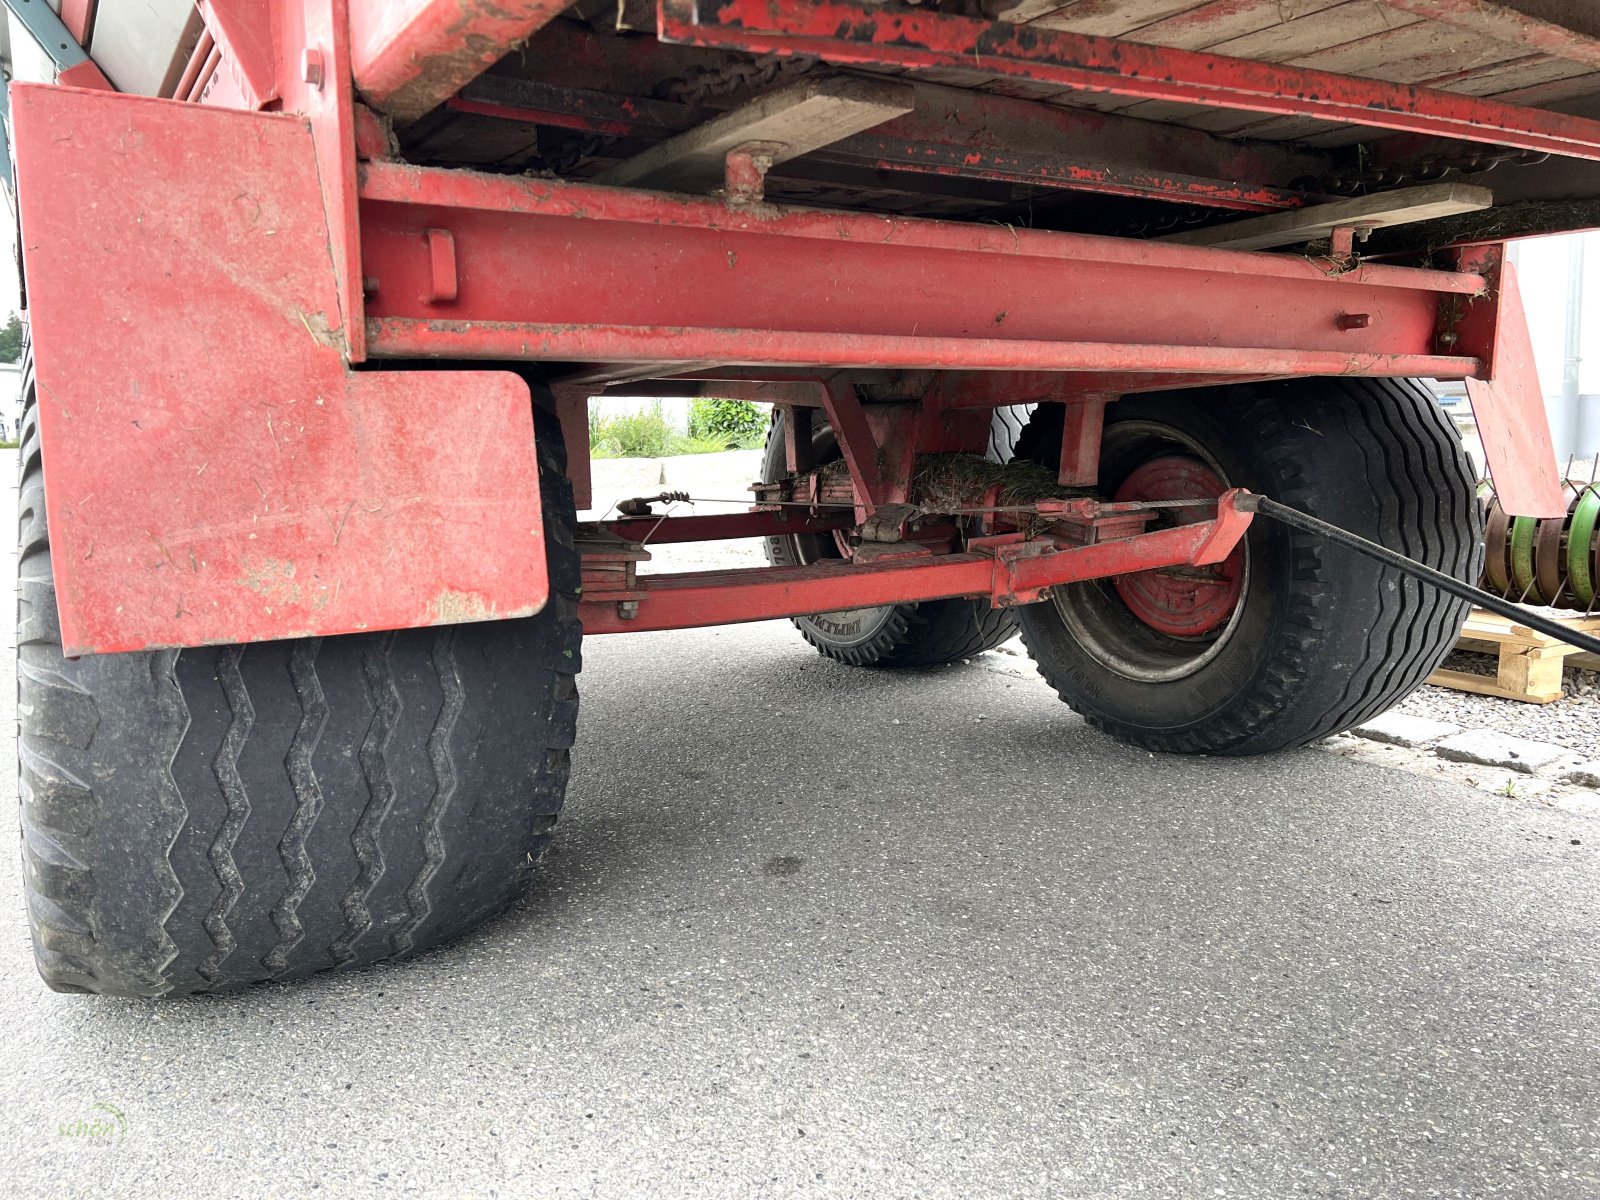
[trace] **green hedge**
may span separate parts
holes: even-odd
[[[764,445],[768,418],[762,408],[747,402],[697,398],[692,402],[688,437],[675,433],[665,421],[659,400],[636,413],[604,418],[591,410],[589,417],[590,447],[593,458],[656,457],[719,452],[736,448],[759,448]]]
[[[760,448],[764,443],[770,418],[763,409],[748,401],[706,398],[692,400],[689,419],[689,434],[691,438],[723,442],[726,448]]]

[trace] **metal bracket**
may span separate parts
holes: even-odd
[[[99,69],[69,30],[58,13],[42,0],[3,0],[6,8],[30,34],[53,63],[58,73],[65,72],[88,63],[98,75]],[[73,82],[79,86],[94,86],[86,80],[76,78]]]
[[[1514,266],[1504,259],[1502,245],[1469,248],[1463,252],[1463,267],[1492,271],[1498,259],[1498,295],[1469,301],[1453,332],[1458,334],[1460,348],[1479,357],[1485,365],[1480,377],[1466,379],[1467,393],[1496,493],[1507,512],[1529,517],[1563,516],[1566,509],[1529,330]]]
[[[759,204],[764,198],[765,177],[784,147],[776,143],[752,142],[741,145],[727,152],[724,164],[724,196],[729,205]]]

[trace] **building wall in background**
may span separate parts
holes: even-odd
[[[1600,452],[1600,231],[1520,241],[1513,248],[1534,345],[1536,361],[1558,458],[1591,457]]]

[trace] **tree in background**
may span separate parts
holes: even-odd
[[[19,315],[13,311],[9,316],[4,326],[0,328],[0,362],[14,363],[20,360],[23,330]]]
[[[697,398],[692,401],[689,419],[689,436],[722,442],[726,448],[758,448],[763,445],[770,418],[768,412],[747,401],[710,398]]]

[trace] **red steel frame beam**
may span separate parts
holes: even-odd
[[[63,23],[71,35],[80,45],[87,46],[90,41],[97,0],[61,0],[59,11]]]
[[[1323,120],[1439,136],[1588,159],[1600,159],[1600,122],[1421,87],[1020,25],[982,21],[936,13],[889,11],[827,1],[792,5],[772,0],[659,0],[659,30],[662,40],[760,53],[811,55],[831,62],[970,71],[1102,93]]]
[[[654,364],[668,371],[677,364],[711,362],[750,366],[813,365],[852,369],[940,370],[1030,370],[1116,374],[1131,372],[1198,373],[1217,380],[1336,375],[1396,377],[1472,378],[1481,373],[1479,359],[1455,356],[1324,351],[1281,351],[1251,347],[1131,346],[1123,343],[882,336],[750,329],[712,330],[678,326],[459,323],[381,318],[369,321],[370,350],[376,357],[513,359]]]
[[[1437,353],[1440,297],[1479,295],[1487,284],[1473,273],[1362,265],[1352,270],[1297,258],[984,225],[778,208],[739,212],[714,200],[370,162],[360,169],[362,271],[369,283],[367,335],[372,356],[529,359],[656,364],[658,376],[720,364],[870,368],[1024,370],[1257,377],[1322,374],[1474,376],[1481,366],[1475,356]],[[450,231],[460,271],[454,299],[440,303],[427,246],[437,228]],[[1371,317],[1360,329],[1342,319],[1354,311]],[[896,280],[894,303],[884,303],[883,281]]]

